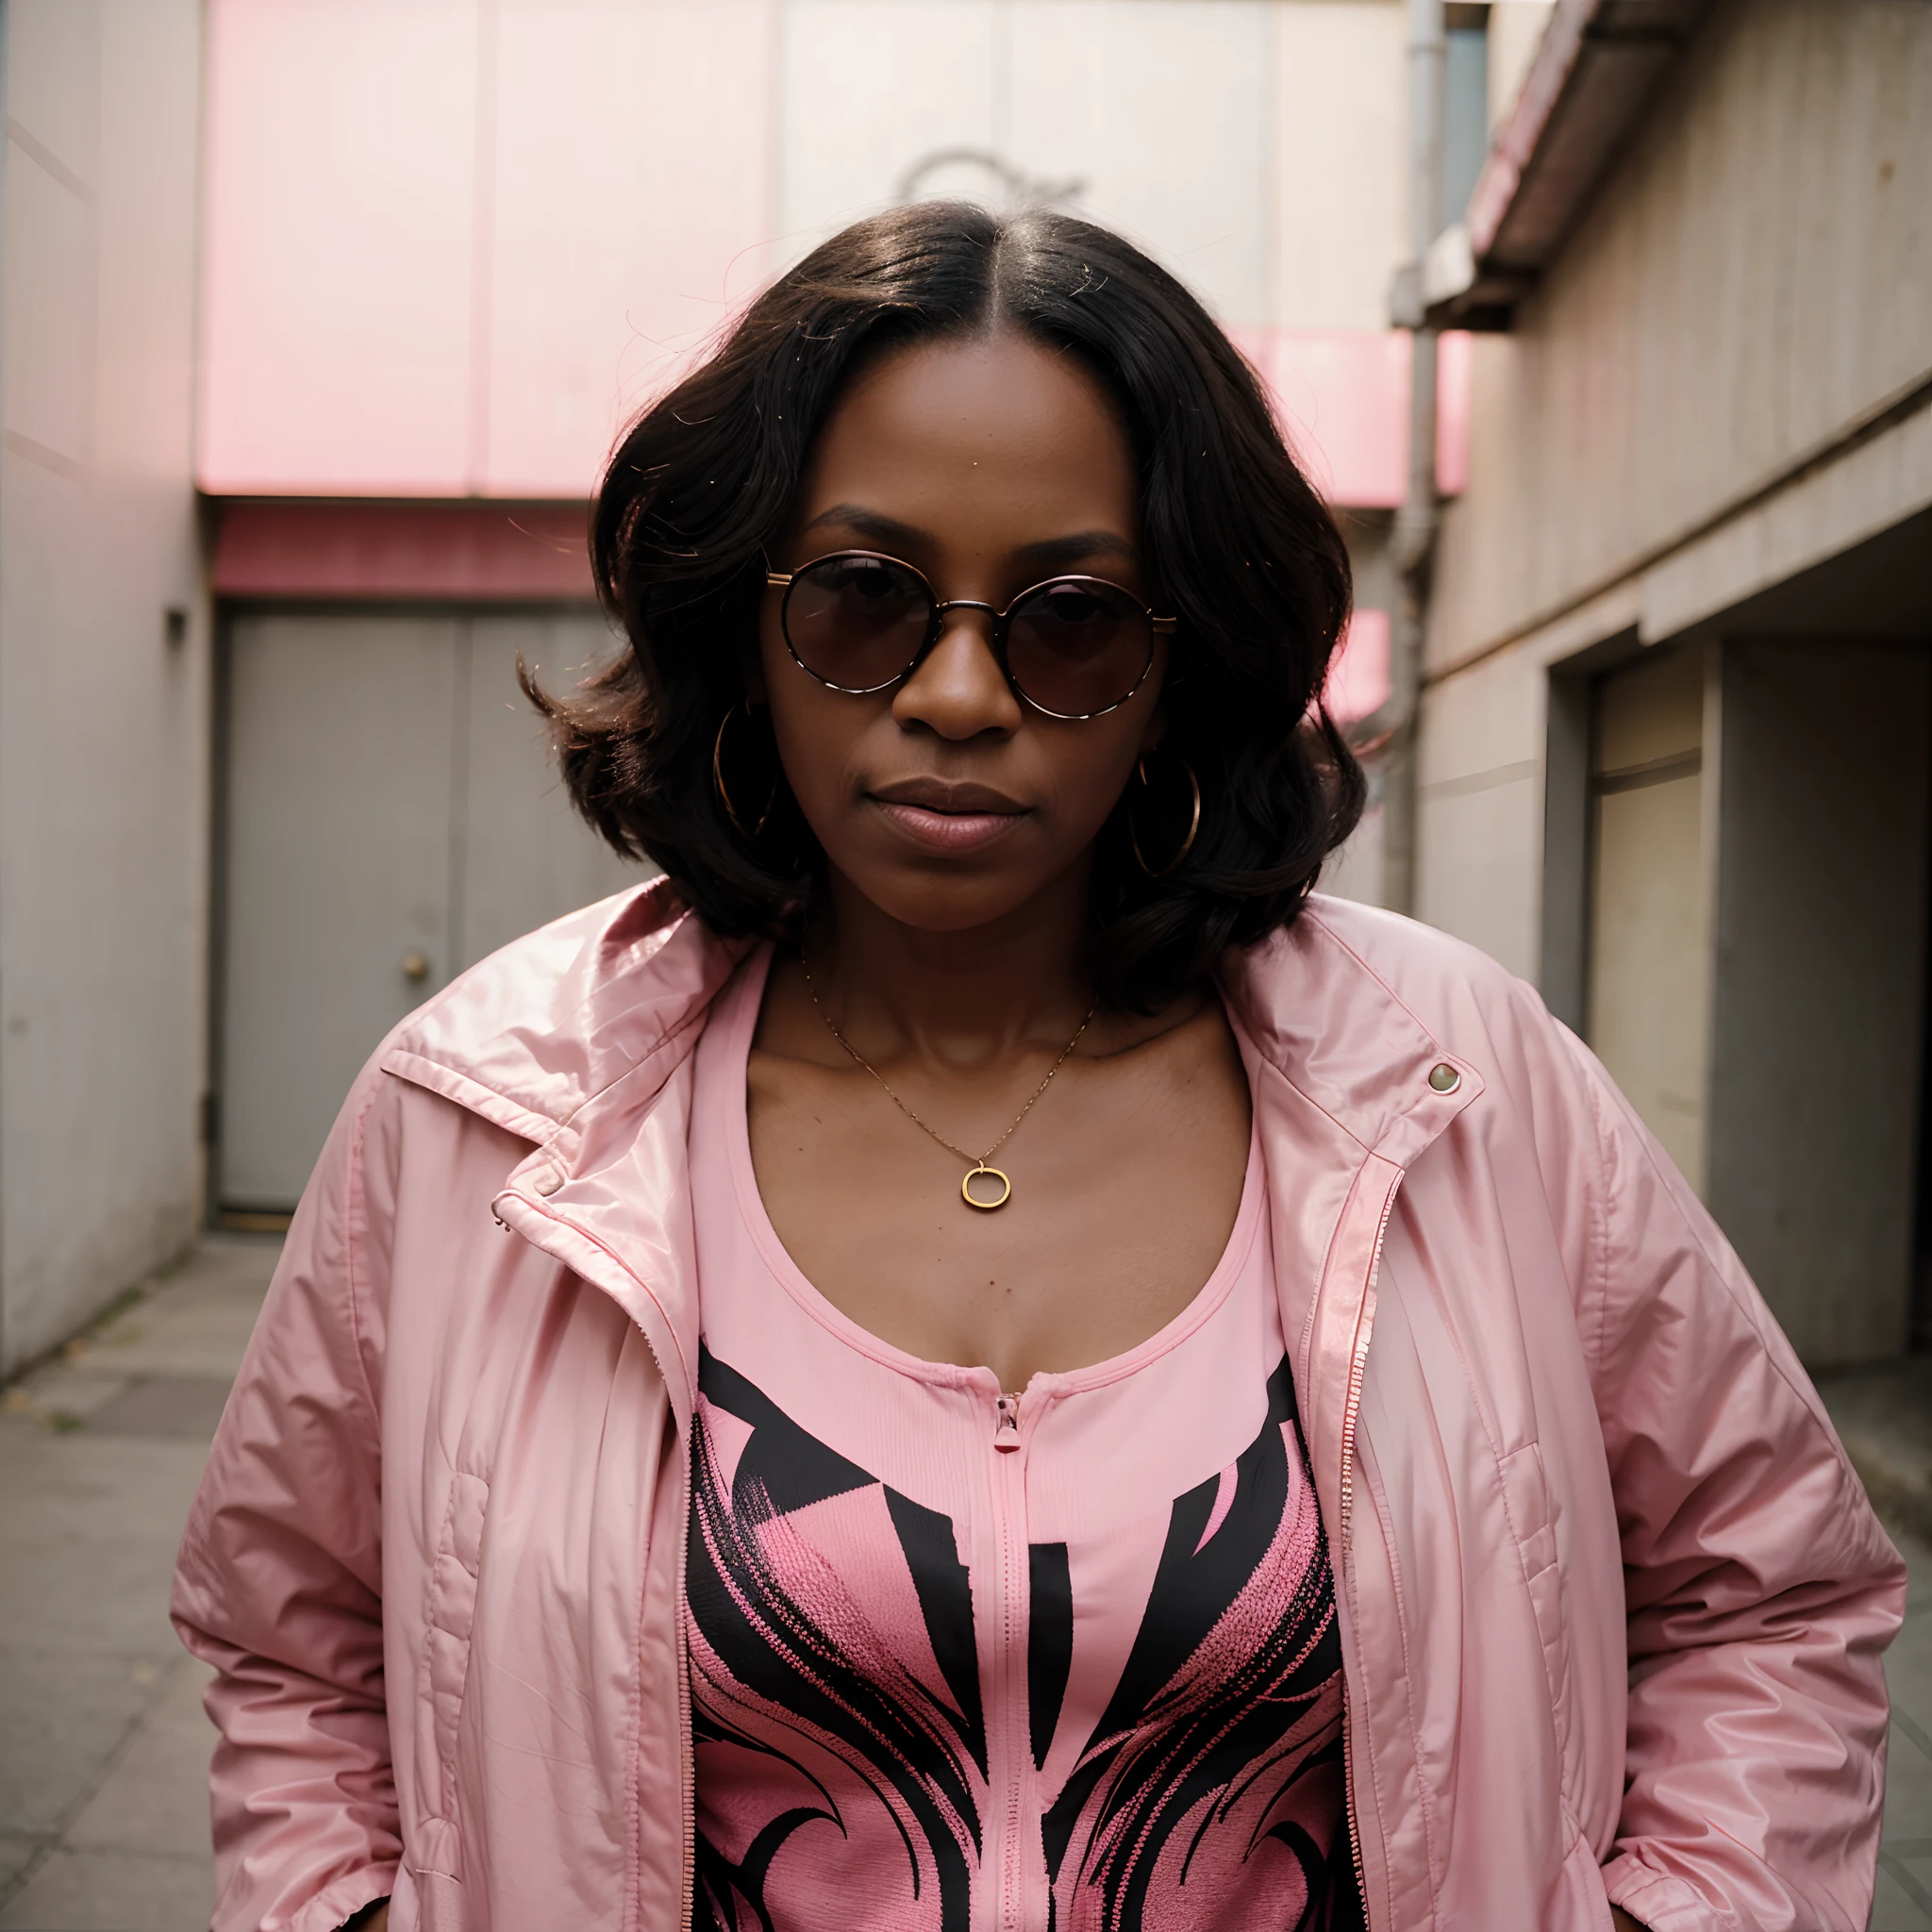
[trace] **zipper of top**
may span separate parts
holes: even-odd
[[[1356,1436],[1373,1318],[1360,1323],[1350,1360],[1342,1421],[1339,1518],[1340,1559],[1336,1580],[1338,1591],[1345,1590],[1352,1558],[1351,1534]],[[1352,1722],[1346,1668],[1343,1672],[1343,1728],[1344,1781],[1348,1795],[1346,1827],[1364,1923],[1372,1926],[1371,1909],[1355,1815]],[[1385,1239],[1402,1177],[1399,1173],[1390,1189],[1380,1211],[1364,1288],[1364,1306],[1376,1285]]]
[[[989,1771],[994,1794],[1004,1773],[1005,1827],[999,1872],[1000,1932],[1021,1932],[1024,1886],[1020,1866],[1023,1809],[1021,1767],[1013,1757],[1012,1725],[1006,1720],[1015,1706],[1011,1689],[1025,1661],[1017,1652],[1024,1638],[1020,1610],[1021,1592],[1025,1589],[1024,1459],[1020,1420],[1021,1396],[1003,1393],[997,1397],[993,1440],[994,1466],[991,1473],[999,1563],[999,1601],[996,1674],[988,1706],[990,1713],[1002,1713],[997,1732],[1008,1759],[1004,1762],[992,1756],[992,1734],[989,1732]]]

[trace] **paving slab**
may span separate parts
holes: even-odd
[[[14,1383],[0,1407],[0,1929],[22,1932],[192,1932],[207,1925],[213,1899],[206,1779],[214,1733],[199,1708],[207,1670],[181,1651],[166,1614],[177,1541],[212,1431],[279,1250],[274,1241],[211,1239],[184,1268],[142,1286],[103,1321]]]
[[[1915,1355],[1877,1369],[1832,1374],[1820,1378],[1819,1387],[1846,1450],[1881,1513],[1924,1543],[1932,1543],[1932,1355]]]
[[[1874,1907],[1869,1923],[1869,1932],[1927,1932],[1932,1926],[1932,1914],[1925,1911],[1903,1886],[1887,1859],[1881,1861],[1874,1896]]]
[[[176,1642],[167,1618],[167,1582],[206,1455],[208,1441],[94,1437],[84,1426],[71,1431],[9,1417],[0,1424],[0,1546],[8,1556],[0,1569],[0,1636],[16,1644],[57,1650],[148,1656],[171,1662]]]
[[[0,1932],[191,1932],[208,1925],[215,1901],[211,1865],[206,1856],[158,1857],[59,1847],[54,1850],[0,1914]]]
[[[173,1670],[175,1660],[10,1645],[0,1650],[0,1819],[9,1830],[31,1833],[58,1832],[153,1706],[165,1671]]]
[[[42,1849],[43,1840],[33,1833],[0,1829],[0,1888],[9,1887],[23,1874],[29,1863]]]
[[[210,1832],[208,1772],[216,1734],[202,1707],[202,1692],[213,1673],[197,1660],[185,1655],[130,1741],[66,1834],[62,1842],[73,1849],[168,1857],[200,1857]]]

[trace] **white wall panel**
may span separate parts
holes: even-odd
[[[1183,276],[1225,321],[1253,325],[1271,321],[1274,8],[1263,0],[790,0],[784,14],[780,214],[790,258],[849,221],[890,203],[906,174],[924,158],[956,146],[986,150],[1033,182],[1071,188],[1058,204],[1124,231]],[[928,176],[924,189],[1001,203],[1006,193],[996,174],[958,166]]]
[[[206,1073],[208,625],[200,590],[191,452],[200,26],[196,0],[12,0],[6,11],[7,203],[0,351],[5,435],[0,463],[0,1366],[14,1365],[64,1337],[107,1299],[179,1251],[199,1223],[203,1194],[198,1108]],[[183,641],[167,642],[164,611],[188,613]]]
[[[14,142],[5,174],[6,227],[8,243],[33,271],[18,284],[10,279],[5,291],[7,358],[6,421],[9,431],[75,466],[86,466],[92,447],[98,242],[92,191],[85,199],[68,181],[77,180],[48,143],[35,142],[37,153]]]
[[[1274,139],[1276,233],[1273,262],[1272,322],[1286,328],[1380,330],[1387,325],[1392,274],[1407,255],[1406,165],[1406,8],[1396,0],[1311,0],[1275,8],[1277,125]]]
[[[902,175],[924,158],[956,146],[1003,151],[1000,77],[1008,49],[1008,8],[991,0],[790,0],[783,16],[780,92],[779,225],[785,259],[794,259],[832,231],[892,201]],[[985,177],[955,177],[958,185],[984,196]]]
[[[1224,323],[1248,325],[1268,323],[1271,203],[1272,7],[1250,0],[1067,0],[1014,7],[1011,119],[1015,152],[1032,173],[1086,177],[1077,210],[1126,233],[1184,278]],[[1091,103],[1084,125],[1065,111],[1065,96],[1084,88]]]

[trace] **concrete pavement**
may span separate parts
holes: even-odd
[[[168,1583],[186,1512],[218,1417],[279,1249],[275,1240],[211,1238],[183,1269],[148,1285],[54,1360],[8,1390],[0,1409],[0,1927],[56,1932],[180,1932],[208,1924],[212,1900],[205,1776],[213,1734],[199,1707],[206,1672],[181,1650],[167,1618]]]
[[[166,1617],[169,1574],[192,1489],[276,1254],[275,1240],[212,1236],[184,1268],[150,1285],[61,1356],[8,1391],[0,1415],[0,1932],[189,1932],[207,1925],[212,1898],[205,1781],[212,1735],[198,1704],[206,1673],[178,1648]],[[1884,1851],[1871,1932],[1932,1932],[1932,1547],[1902,1536],[1913,1572],[1907,1624],[1887,1659],[1894,1704]],[[1845,1422],[1871,1432],[1870,1405]]]

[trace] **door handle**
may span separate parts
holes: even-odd
[[[401,970],[405,977],[415,984],[426,979],[430,970],[430,963],[426,955],[419,949],[411,948],[404,953],[400,962]]]

